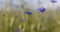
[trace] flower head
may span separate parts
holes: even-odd
[[[39,9],[38,7],[38,12],[45,12],[46,10],[46,8],[44,7],[40,7]]]
[[[56,3],[58,1],[56,0],[49,0],[53,3]]]
[[[32,14],[32,12],[26,11],[23,13],[28,14]]]

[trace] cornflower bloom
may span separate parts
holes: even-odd
[[[39,9],[38,7],[38,12],[45,12],[46,10],[46,8],[44,7],[40,7]]]
[[[53,3],[56,3],[58,1],[56,0],[49,0]]]
[[[32,12],[27,11],[23,13],[30,15],[28,14],[32,14]]]
[[[24,30],[25,32],[30,31],[31,32],[31,28],[30,27],[32,22],[31,18],[32,12],[28,11],[23,12],[28,15],[28,19],[26,23],[26,26]],[[27,28],[28,26],[28,30]]]

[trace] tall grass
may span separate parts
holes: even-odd
[[[16,11],[10,11],[12,12],[7,11],[3,12],[1,10],[0,17],[0,32],[19,32],[17,31],[22,32],[60,32],[59,29],[60,31],[60,23],[59,25],[60,21],[60,16],[59,18],[60,14],[59,16],[60,12],[59,14],[58,11],[54,13],[52,11],[48,10],[47,12],[41,13],[37,13],[35,10],[32,15],[28,15],[24,14],[24,11],[19,11],[17,14],[19,15],[16,15]],[[23,16],[24,18],[22,22],[22,20]]]

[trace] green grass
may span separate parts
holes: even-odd
[[[25,14],[24,15],[24,11],[21,11],[17,14],[20,16],[16,16],[16,11],[13,11],[9,12],[11,11],[7,11],[3,12],[3,10],[1,14],[0,12],[0,32],[16,32],[16,31],[18,28],[21,29],[22,32],[60,32],[59,29],[60,31],[60,26],[59,22],[60,24],[60,19],[59,15],[60,13],[56,12],[53,14],[53,12],[48,13],[50,12],[48,11],[49,12],[44,12],[43,15],[41,13],[33,12],[33,14],[29,16]],[[23,21],[21,20],[24,16],[25,20]]]

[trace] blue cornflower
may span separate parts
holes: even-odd
[[[32,12],[26,11],[23,13],[28,14],[32,14]]]
[[[56,3],[58,1],[56,0],[49,0],[53,3]]]
[[[46,8],[44,7],[40,7],[39,9],[38,7],[38,12],[45,12],[46,10]]]

